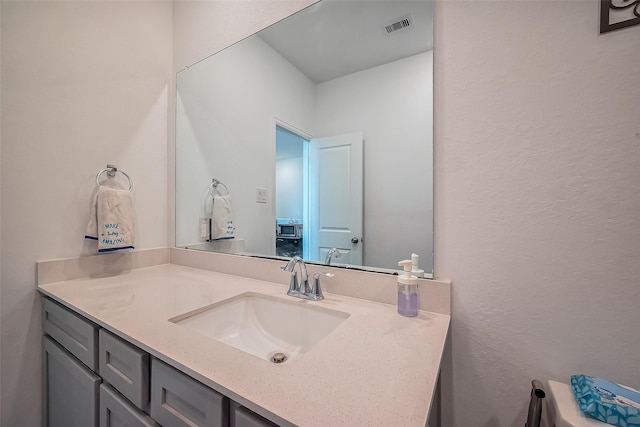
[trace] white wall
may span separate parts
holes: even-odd
[[[39,300],[35,290],[35,264],[37,260],[84,255],[96,251],[95,244],[88,244],[83,238],[88,216],[90,195],[95,186],[95,175],[107,162],[116,164],[129,174],[135,182],[134,196],[138,222],[136,247],[142,249],[167,245],[167,117],[172,57],[172,39],[171,2],[147,2],[75,1],[67,2],[24,2],[2,2],[1,141],[2,254],[1,259],[1,383],[2,403],[0,424],[8,426],[35,426],[40,424],[41,368],[41,321]]]
[[[275,168],[276,174],[276,218],[301,220],[303,217],[303,184],[304,180],[303,169],[303,157],[277,160]]]
[[[201,62],[181,72],[178,77],[179,96],[181,101],[176,128],[181,143],[177,150],[176,163],[180,173],[176,180],[176,202],[180,212],[176,226],[179,245],[198,243],[198,218],[202,216],[203,194],[214,176],[226,185],[232,197],[235,216],[236,236],[245,239],[245,251],[272,255],[275,251],[275,208],[272,197],[275,190],[275,168],[265,168],[264,164],[275,164],[275,117],[309,133],[314,115],[315,84],[256,36],[237,43],[234,48],[222,51],[212,60]],[[256,188],[267,188],[269,203],[256,203]]]
[[[317,136],[326,136],[358,131],[364,132],[364,265],[397,269],[397,262],[416,253],[421,256],[421,269],[432,271],[433,230],[432,225],[433,175],[432,170],[433,98],[433,53],[429,51],[319,84],[317,91],[317,117],[315,127]]]
[[[571,373],[587,373],[640,387],[638,326],[640,313],[640,85],[632,83],[640,74],[640,26],[598,36],[599,2],[584,1],[461,2],[447,1],[436,4],[435,63],[435,274],[453,279],[452,354],[446,364],[451,368],[445,378],[446,426],[515,426],[524,424],[531,378],[555,378],[566,381]]]

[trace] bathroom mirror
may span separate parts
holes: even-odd
[[[379,271],[398,270],[397,262],[417,254],[428,277],[433,270],[433,58],[432,3],[428,1],[321,1],[177,73],[176,122],[176,246],[253,256],[282,257],[301,256],[306,260],[325,263],[331,253],[330,264]]]

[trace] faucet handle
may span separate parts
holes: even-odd
[[[313,300],[319,301],[325,299],[321,288],[320,280],[320,276],[330,277],[334,277],[333,273],[320,272],[313,275],[313,283],[309,297]]]

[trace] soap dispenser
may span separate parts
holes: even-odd
[[[404,260],[397,263],[398,265],[404,267],[404,272],[399,275],[398,282],[397,305],[398,313],[403,316],[410,317],[415,317],[418,313],[418,299],[417,286],[418,280],[415,276],[411,275],[412,265],[412,260]]]

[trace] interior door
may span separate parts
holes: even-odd
[[[342,255],[334,262],[362,265],[363,257],[363,132],[355,132],[347,134],[313,139],[308,144],[308,186],[309,208],[308,259],[324,262],[327,252],[332,248],[337,248]]]

